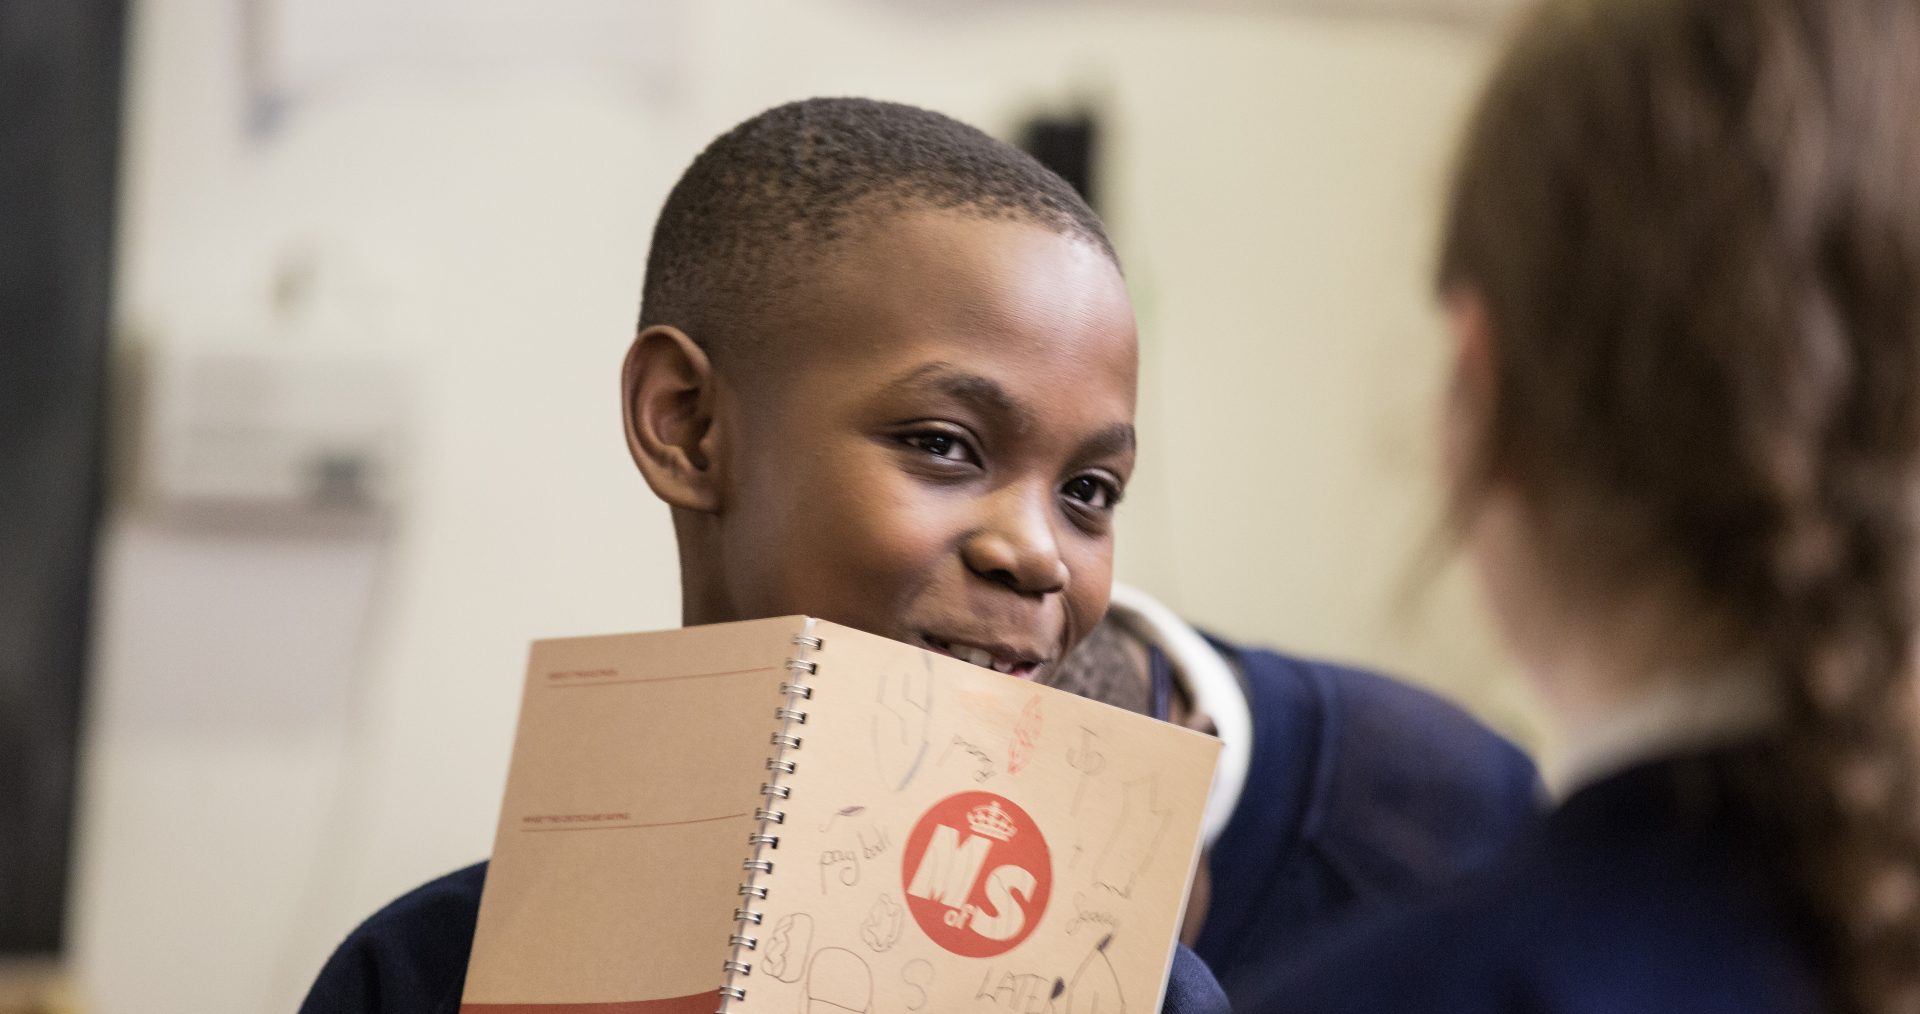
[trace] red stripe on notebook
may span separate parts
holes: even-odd
[[[593,1003],[461,1003],[460,1014],[709,1014],[718,1009],[720,998],[717,990],[704,993],[680,997],[645,1000]]]

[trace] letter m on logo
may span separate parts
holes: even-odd
[[[907,891],[909,895],[933,900],[953,908],[961,908],[967,903],[990,848],[989,838],[970,834],[965,843],[961,844],[957,830],[944,824],[936,826]]]

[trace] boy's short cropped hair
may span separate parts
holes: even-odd
[[[902,104],[855,98],[815,98],[780,105],[743,122],[714,141],[695,159],[669,194],[656,224],[644,280],[640,327],[670,325],[686,333],[721,365],[736,357],[758,360],[770,349],[766,312],[797,291],[802,274],[818,263],[824,249],[849,236],[861,220],[919,207],[1036,223],[1090,243],[1118,263],[1098,216],[1069,184],[1029,155],[973,127],[941,114]]]

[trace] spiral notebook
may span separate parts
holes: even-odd
[[[968,1010],[989,1014],[1157,1012],[1198,854],[1201,817],[1219,746],[1214,738],[886,639],[801,616],[638,634],[536,641],[461,1008],[468,1014],[708,1014],[715,1012],[839,1014]]]

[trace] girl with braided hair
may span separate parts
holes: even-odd
[[[1538,691],[1563,751],[1559,799],[1529,842],[1482,883],[1361,929],[1268,978],[1260,1008],[1278,1011],[1833,1012],[1920,1013],[1920,787],[1915,648],[1920,512],[1920,4],[1910,0],[1551,0],[1520,24],[1471,120],[1444,223],[1438,283],[1459,343],[1446,414],[1454,531],[1477,567],[1503,634]]]

